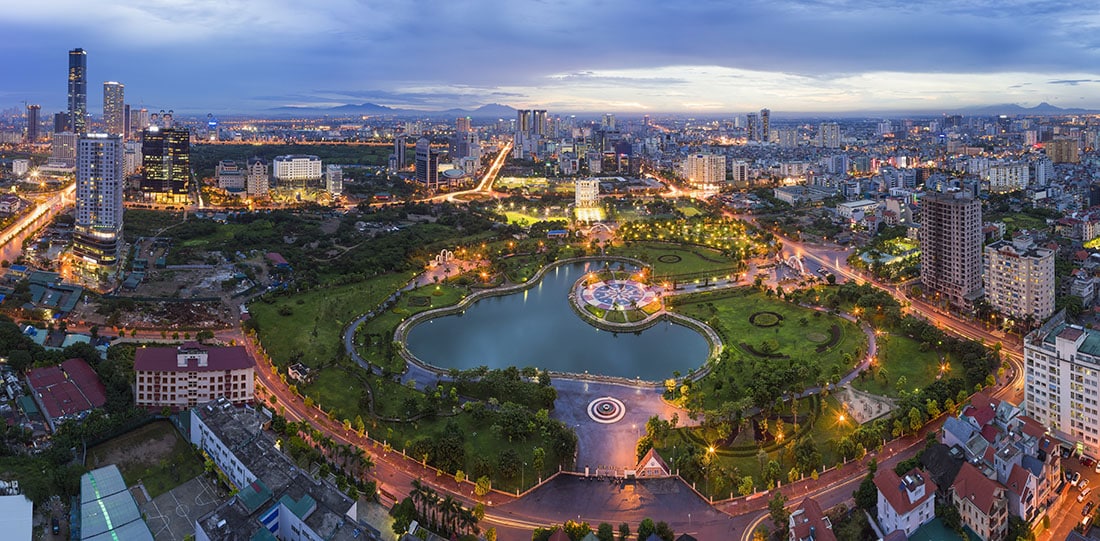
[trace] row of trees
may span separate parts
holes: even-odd
[[[610,523],[600,523],[594,532],[599,541],[629,541],[633,539],[640,541],[647,541],[653,534],[663,541],[674,541],[675,534],[671,527],[664,521],[655,522],[650,518],[644,518],[639,524],[636,533],[632,536],[631,527],[627,522],[620,523],[616,531]],[[547,528],[535,528],[532,537],[532,541],[547,541],[556,531],[563,531],[571,541],[579,541],[594,531],[589,523],[569,520],[559,526],[554,526]]]
[[[476,539],[475,535],[479,532],[478,523],[485,515],[484,505],[479,504],[473,508],[466,508],[452,496],[442,496],[427,484],[413,479],[411,494],[389,511],[394,520],[392,527],[395,534],[399,535],[406,532],[414,519],[420,525],[446,538],[454,538],[458,537]]]

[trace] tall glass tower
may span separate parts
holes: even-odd
[[[126,130],[124,100],[124,85],[113,81],[103,82],[103,117],[107,133],[112,134],[120,134],[125,136]]]
[[[86,68],[87,54],[81,47],[69,51],[68,94],[68,112],[73,133],[82,134],[87,133],[87,79]]]

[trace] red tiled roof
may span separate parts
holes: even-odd
[[[193,342],[188,342],[179,347],[154,347],[138,348],[135,353],[134,366],[135,371],[187,372],[218,371],[241,369],[252,367],[254,363],[243,346],[219,347],[209,347]],[[179,367],[177,363],[177,354],[180,349],[197,349],[207,351],[208,365],[200,367],[195,361],[189,361],[186,367]]]
[[[952,485],[952,489],[958,498],[972,501],[984,514],[989,515],[992,511],[993,507],[996,502],[996,496],[999,488],[1003,488],[999,483],[986,477],[974,466],[968,462],[963,464]]]
[[[652,447],[642,458],[637,465],[638,470],[644,469],[651,459],[655,459],[665,474],[672,473],[668,465],[656,451]]]
[[[277,265],[288,265],[288,263],[282,255],[278,253],[274,252],[270,252],[266,254],[266,258],[274,264]]]
[[[26,377],[29,385],[48,416],[53,419],[89,410],[104,405],[106,401],[104,386],[92,368],[83,359],[73,358],[55,366],[33,369],[28,372]]]
[[[814,541],[836,541],[836,537],[824,520],[824,514],[819,504],[812,498],[806,497],[792,513],[790,517],[795,523],[792,531],[796,540],[809,539],[811,526],[814,530]]]
[[[988,442],[993,443],[996,441],[999,431],[996,425],[988,424],[982,427],[981,433],[982,437],[988,441]]]
[[[1029,472],[1018,464],[1013,464],[1010,474],[1007,480],[1007,488],[1016,494],[1022,497],[1026,496],[1025,492],[1027,488],[1027,483],[1029,476]]]
[[[1046,429],[1040,422],[1028,416],[1019,416],[1018,418],[1021,422],[1021,428],[1022,432],[1029,436],[1039,438],[1045,435]]]
[[[927,473],[923,473],[915,468],[905,475],[911,475],[920,474],[924,481],[924,495],[915,502],[910,502],[903,480],[896,474],[892,468],[880,468],[876,474],[873,480],[878,490],[898,515],[903,515],[911,511],[928,499],[934,496],[937,489],[935,484]]]

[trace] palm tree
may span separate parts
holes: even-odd
[[[448,495],[440,503],[439,508],[441,516],[440,520],[443,531],[449,533],[453,533],[457,530],[455,528],[458,517],[462,510],[462,506],[452,496]]]

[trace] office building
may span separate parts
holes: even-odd
[[[982,233],[981,202],[965,192],[931,193],[920,199],[920,215],[921,279],[925,295],[944,300],[953,307],[968,308],[982,293]]]
[[[343,182],[342,167],[337,165],[327,165],[325,172],[326,191],[335,196],[341,195],[343,191]]]
[[[117,82],[110,81],[103,83],[103,118],[107,133],[126,136],[127,132],[127,127],[125,119],[124,85]]]
[[[280,188],[294,188],[317,187],[322,179],[322,162],[319,157],[312,155],[285,155],[274,158],[273,165],[274,177],[276,186]]]
[[[985,246],[983,283],[986,299],[992,308],[1021,322],[1030,318],[1036,323],[1044,321],[1054,313],[1055,281],[1055,254],[1053,250],[1036,246],[1029,235],[1020,235],[1011,240],[1001,240]]]
[[[603,131],[616,131],[617,127],[616,118],[614,114],[609,113],[604,115],[602,122],[602,127]]]
[[[694,154],[688,156],[682,164],[682,174],[692,185],[714,187],[724,185],[726,178],[725,156],[713,154]]]
[[[245,171],[235,160],[221,160],[216,167],[215,175],[217,187],[231,193],[238,194],[245,191],[246,185]]]
[[[65,112],[59,112],[54,114],[53,119],[53,133],[70,132],[71,130],[68,114]]]
[[[877,519],[884,535],[901,530],[907,537],[911,535],[921,526],[935,519],[935,496],[937,487],[929,475],[915,468],[900,477],[892,468],[881,468],[876,473],[873,480],[877,490]]]
[[[131,111],[130,124],[130,133],[142,131],[150,127],[150,115],[148,109],[142,108],[135,111]]]
[[[747,183],[749,180],[749,166],[747,162],[739,160],[734,160],[731,165],[731,170],[732,182],[740,184]]]
[[[770,110],[766,108],[760,110],[760,128],[758,136],[758,140],[764,142],[770,142]]]
[[[187,201],[191,183],[190,152],[190,135],[188,130],[183,128],[160,128],[156,126],[151,126],[143,131],[142,142],[142,158],[143,170],[141,182],[141,190],[146,197],[165,203],[181,203]]]
[[[54,132],[51,137],[52,140],[50,161],[51,165],[62,167],[74,167],[76,163],[77,151],[79,136],[71,132]]]
[[[826,122],[819,125],[818,137],[819,145],[824,148],[840,148],[841,144],[841,139],[840,135],[839,124],[832,122]]]
[[[1066,323],[1065,312],[1061,311],[1026,336],[1024,341],[1025,375],[1025,408],[1028,414],[1063,440],[1074,444],[1085,453],[1094,456],[1100,455],[1100,415],[1096,403],[1100,385],[1100,331]]]
[[[117,263],[123,222],[123,144],[120,136],[103,134],[87,134],[80,137],[77,149],[75,218],[73,253],[86,263],[96,266],[110,267]]]
[[[1074,139],[1055,139],[1042,144],[1047,156],[1054,163],[1076,163],[1080,162],[1078,141]]]
[[[579,209],[582,208],[591,208],[599,206],[599,179],[579,179],[575,181],[575,207]]]
[[[135,385],[134,390],[135,404],[139,407],[159,410],[165,406],[178,411],[219,398],[223,398],[236,405],[252,403],[254,394],[254,363],[243,346],[213,347],[193,342],[188,342],[176,347],[140,347],[135,350],[134,360]]]
[[[26,123],[25,142],[30,144],[37,143],[40,137],[40,122],[41,124],[40,114],[41,106],[36,104],[27,105],[26,114]]]
[[[246,192],[249,197],[263,197],[267,195],[269,190],[270,178],[269,167],[266,161],[257,157],[253,157],[247,161],[246,186]]]
[[[439,161],[439,154],[431,148],[429,139],[425,138],[421,138],[417,140],[415,151],[415,180],[430,191],[437,190],[440,186],[440,177],[438,169]]]
[[[87,75],[86,71],[87,55],[83,49],[77,48],[69,51],[68,92],[68,118],[72,133],[83,134],[87,132]]]

